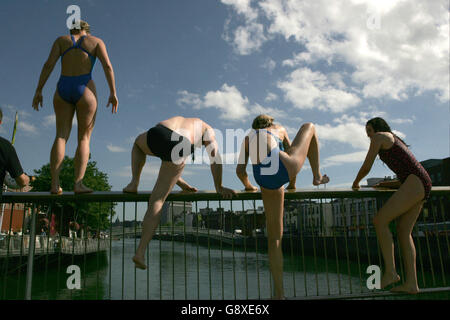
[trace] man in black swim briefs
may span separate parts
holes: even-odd
[[[133,260],[137,268],[146,269],[144,261],[144,255],[148,245],[152,238],[160,220],[160,216],[163,205],[168,195],[176,184],[185,191],[198,191],[192,187],[181,178],[181,174],[184,168],[186,158],[191,154],[193,157],[195,147],[206,146],[211,164],[211,171],[213,178],[216,192],[221,194],[224,199],[231,199],[236,193],[232,190],[222,186],[222,163],[213,129],[205,122],[197,118],[186,118],[177,116],[172,118],[162,121],[148,131],[141,134],[136,138],[132,151],[132,180],[122,191],[132,193],[137,192],[141,174],[147,155],[159,157],[162,161],[157,180],[150,196],[148,208],[143,221],[143,229],[140,242]]]

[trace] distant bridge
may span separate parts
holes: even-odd
[[[157,228],[155,232],[155,236],[172,236],[177,237],[185,235],[194,236],[198,235],[202,237],[208,237],[215,240],[220,240],[226,243],[232,243],[232,238],[238,241],[243,239],[245,237],[241,235],[214,229],[207,229],[194,227],[174,226],[175,227],[169,226],[162,226]],[[116,240],[123,238],[129,238],[140,237],[142,231],[142,227],[141,226],[137,227],[112,227],[112,239]]]

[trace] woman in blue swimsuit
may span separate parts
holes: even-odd
[[[90,149],[89,145],[91,135],[94,125],[97,107],[97,98],[95,86],[91,74],[97,56],[101,61],[110,90],[110,95],[107,106],[112,105],[112,113],[117,113],[118,101],[116,95],[114,72],[107,53],[105,45],[101,39],[90,35],[90,26],[84,21],[80,21],[80,29],[71,29],[69,35],[59,37],[55,40],[48,59],[43,67],[32,105],[37,112],[43,101],[42,90],[57,61],[61,56],[61,74],[53,100],[56,122],[56,135],[50,155],[50,164],[52,180],[51,185],[51,193],[60,194],[62,190],[59,181],[59,175],[65,152],[65,146],[71,132],[73,116],[76,110],[78,129],[78,146],[74,160],[75,174],[74,193],[86,193],[94,191],[84,186],[82,182],[88,161]]]
[[[257,190],[249,181],[246,169],[249,157],[252,161],[253,173],[256,182],[260,185],[263,203],[265,208],[268,239],[269,266],[274,280],[275,294],[274,299],[284,299],[283,280],[283,259],[281,243],[283,232],[284,195],[284,185],[289,182],[288,189],[295,189],[295,180],[305,161],[308,157],[313,174],[313,186],[328,183],[330,179],[325,175],[321,175],[319,168],[319,155],[318,140],[315,128],[311,122],[302,125],[291,145],[286,129],[282,125],[274,125],[272,116],[260,115],[254,119],[252,126],[253,130],[244,140],[242,146],[236,171],[237,175],[248,191]]]

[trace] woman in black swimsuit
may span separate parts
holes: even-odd
[[[353,189],[359,189],[359,182],[369,173],[377,154],[381,159],[391,170],[395,172],[401,184],[399,188],[377,213],[374,218],[374,223],[379,243],[385,263],[385,268],[381,282],[382,289],[401,280],[396,271],[394,256],[394,247],[392,235],[389,229],[389,224],[392,220],[397,219],[397,234],[406,271],[406,279],[405,283],[392,289],[393,292],[405,292],[414,294],[418,292],[416,264],[416,253],[413,239],[411,234],[415,223],[421,211],[424,202],[429,196],[431,189],[431,179],[426,171],[413,155],[402,140],[392,133],[388,124],[381,118],[373,118],[367,122],[366,127],[367,134],[371,141],[369,150],[365,160],[353,184]]]

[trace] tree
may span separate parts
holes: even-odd
[[[90,230],[104,230],[110,227],[110,215],[115,216],[114,208],[116,204],[111,202],[105,203],[100,203],[79,201],[71,202],[58,203],[51,206],[47,205],[40,208],[42,211],[51,213],[57,215],[56,220],[57,224],[63,223],[57,230],[62,230],[63,234],[67,236],[70,222],[75,222],[81,225],[81,229]],[[110,191],[111,187],[108,182],[108,175],[99,170],[95,161],[89,160],[83,181],[86,186],[97,191]],[[65,155],[60,173],[60,186],[65,191],[72,191],[74,186],[74,159]],[[31,184],[33,188],[32,191],[49,191],[51,187],[51,182],[50,165],[49,163],[34,171],[36,178]]]

